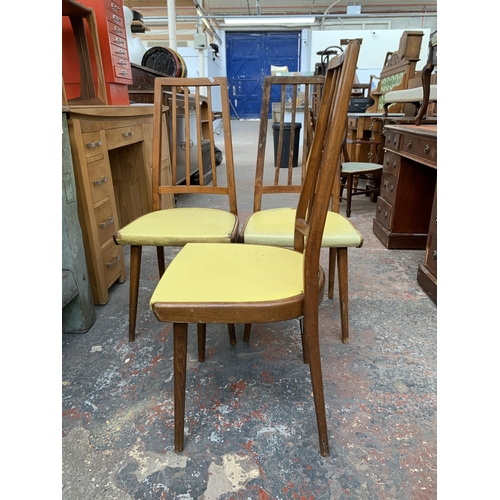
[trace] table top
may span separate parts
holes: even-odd
[[[421,125],[418,126],[413,124],[391,124],[385,126],[386,130],[398,132],[402,132],[411,133],[417,135],[421,135],[429,137],[437,137],[437,124]]]
[[[369,118],[378,117],[384,117],[384,113],[348,113],[348,117],[365,117]],[[391,117],[401,117],[405,116],[404,113],[390,113],[386,116]]]

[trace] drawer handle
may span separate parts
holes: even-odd
[[[374,128],[373,121],[369,126],[369,128],[368,126],[369,131],[373,131],[373,126]]]
[[[124,50],[120,49],[119,48],[116,52],[117,55],[122,56],[126,55],[126,52]]]
[[[117,38],[115,39],[115,43],[117,43],[119,45],[123,45],[124,43],[124,41],[119,38]]]
[[[121,18],[117,16],[114,14],[113,13],[112,17],[115,21],[120,22],[121,22]]]
[[[397,144],[397,139],[398,138],[394,137],[393,142],[394,146],[395,145]]]
[[[118,64],[122,66],[126,66],[127,64],[125,60],[121,59],[120,59]]]
[[[435,226],[437,226],[437,216],[435,219]]]
[[[102,145],[102,141],[97,141],[95,142],[86,144],[88,145],[86,146],[90,149],[97,147],[100,147]]]
[[[412,143],[410,139],[407,143],[407,148],[410,149],[411,149]]]
[[[391,193],[394,191],[394,187],[392,184],[389,189]]]
[[[379,205],[377,208],[378,213],[382,212],[381,211],[381,207]]]
[[[388,181],[384,181],[383,187],[384,189],[387,188],[388,184]]]
[[[393,168],[396,168],[397,164],[397,162],[395,161],[393,161]]]
[[[388,212],[386,212],[388,211],[384,212],[384,218],[387,218],[388,216]]]
[[[386,161],[386,165],[389,165],[390,159],[388,158],[387,157],[385,163]]]
[[[109,217],[108,221],[103,223],[100,223],[100,227],[103,229],[107,227],[113,223],[114,222],[114,218],[112,216],[110,217]]]
[[[424,148],[424,152],[425,154],[429,153],[430,149],[430,146],[428,145],[427,144]]]
[[[432,259],[435,260],[437,259],[437,250],[434,250],[432,253]]]
[[[110,262],[106,263],[106,265],[108,268],[113,266],[114,265],[119,261],[120,257],[118,254],[117,256],[115,256],[114,260]]]
[[[97,186],[108,181],[108,177],[106,176],[104,176],[100,179],[95,180],[94,179],[93,184]]]
[[[122,133],[123,137],[126,137],[133,136],[134,132],[132,131],[127,131],[129,132],[124,132]]]
[[[128,74],[128,72],[126,70],[122,70],[121,73],[122,75],[127,76]]]
[[[122,34],[123,32],[123,30],[117,27],[114,27],[114,31],[119,34]]]

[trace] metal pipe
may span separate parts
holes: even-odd
[[[177,51],[177,32],[176,30],[177,20],[175,2],[175,0],[167,0],[168,25],[169,35],[169,46],[172,50]]]
[[[325,15],[319,14],[313,16],[320,19],[323,18],[342,19],[346,20],[371,19],[409,18],[436,17],[438,12],[426,12],[417,14],[412,13],[412,15],[400,13],[388,14],[361,14],[353,15],[329,14]],[[200,18],[208,20],[212,19],[220,21],[224,19],[239,18],[242,16],[201,15],[203,16],[177,16],[177,22],[195,22]],[[144,17],[143,21],[146,26],[150,26],[167,25],[168,16],[151,16],[149,17]],[[294,16],[286,16],[290,18]]]
[[[341,0],[337,0],[334,2],[329,6],[327,8],[324,12],[323,16],[329,15],[328,14],[331,8],[337,4]],[[319,24],[321,31],[323,28],[325,17],[322,17]]]

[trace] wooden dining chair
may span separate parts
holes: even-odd
[[[158,266],[160,279],[165,270],[164,246],[181,247],[190,242],[219,243],[232,243],[237,241],[239,223],[238,219],[227,78],[223,77],[209,78],[184,78],[156,77],[154,89],[154,117],[152,183],[153,211],[138,218],[119,230],[114,237],[116,244],[131,246],[130,255],[129,341],[134,341],[135,334],[142,246],[155,246],[157,250]],[[162,139],[163,115],[165,102],[167,103],[172,147],[171,156],[171,175],[161,177]],[[214,136],[214,116],[222,121],[225,164],[225,176],[218,175],[215,156],[218,150]],[[182,196],[193,195],[196,206],[177,208],[161,208],[161,196]],[[231,345],[236,343],[233,325],[228,325]],[[220,204],[222,208],[213,208],[215,196],[224,197]],[[199,334],[204,335],[204,325],[199,325]],[[222,111],[214,111],[214,106],[220,106]],[[202,96],[202,89],[206,91],[206,97]]]
[[[294,239],[295,201],[300,194],[308,165],[307,161],[314,134],[326,126],[326,120],[315,112],[321,100],[325,76],[265,77],[264,82],[255,176],[253,213],[244,223],[240,233],[240,241],[246,243],[293,247]],[[338,275],[340,304],[342,323],[342,342],[348,343],[348,308],[347,247],[361,247],[363,242],[362,236],[352,223],[339,214],[339,205],[333,198],[331,209],[328,214],[321,246],[329,249],[328,296],[333,299],[336,261],[339,269]],[[270,158],[272,149],[268,143],[268,111],[274,96],[280,96],[279,100],[273,104],[274,164]],[[303,122],[302,159],[296,159],[298,147],[294,126]],[[287,142],[282,138],[285,124],[292,131]],[[244,340],[248,342],[250,337],[251,325],[245,325]],[[297,106],[297,97],[300,93],[303,97]],[[331,163],[330,168],[335,169],[338,165]],[[298,92],[298,87],[304,88],[303,92]]]
[[[322,126],[316,130],[308,159],[308,165],[295,214],[293,249],[268,245],[246,244],[188,243],[180,251],[166,270],[150,299],[150,307],[159,321],[173,324],[174,392],[174,420],[175,450],[180,453],[184,446],[184,427],[188,323],[265,323],[282,321],[303,317],[304,326],[302,339],[310,370],[321,454],[328,457],[329,451],[320,354],[318,308],[322,299],[325,277],[319,262],[323,232],[334,184],[340,180],[338,167],[343,135],[336,133],[345,127],[350,96],[360,45],[358,40],[352,40],[343,54],[329,61],[318,121]]]
[[[375,202],[380,191],[380,179],[383,169],[383,165],[379,163],[377,152],[379,146],[379,142],[360,139],[353,140],[345,139],[343,146],[343,151],[341,164],[340,199],[346,201],[346,217],[349,218],[351,214],[352,197],[358,195],[370,196],[371,201]],[[347,144],[363,144],[369,147],[368,159],[371,160],[366,162],[350,160]],[[343,190],[346,189],[346,194],[343,198]],[[369,185],[370,179],[374,185]],[[360,181],[367,184],[360,184]]]

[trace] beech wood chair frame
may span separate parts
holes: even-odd
[[[340,132],[345,129],[352,84],[359,53],[359,41],[352,40],[342,55],[330,60],[325,81],[325,89],[304,181],[295,216],[294,249],[270,246],[244,244],[226,245],[191,243],[182,248],[167,269],[151,298],[150,306],[159,322],[173,323],[174,343],[174,417],[175,451],[183,451],[186,377],[188,323],[200,323],[268,323],[303,317],[304,325],[303,335],[304,355],[309,363],[318,429],[321,456],[328,456],[329,450],[320,353],[318,307],[323,295],[324,273],[319,263],[323,231],[334,185],[339,185],[339,162],[343,138]],[[274,298],[253,300],[254,286],[259,284],[263,273],[280,293]],[[229,265],[223,257],[207,266],[198,265],[196,270],[191,269],[208,251],[218,256],[220,251],[235,258]],[[284,289],[278,272],[292,270],[297,279],[296,287]],[[262,265],[254,261],[254,257],[262,254],[273,257],[271,270],[262,271]],[[250,266],[253,282],[249,284],[241,279]],[[205,283],[212,277],[206,290],[200,291],[200,284]],[[240,296],[232,300],[233,293]],[[221,276],[221,268],[226,273]]]
[[[233,243],[237,241],[239,224],[234,171],[233,150],[230,119],[228,85],[226,77],[204,78],[185,78],[157,77],[155,81],[154,98],[152,189],[153,212],[138,219],[151,218],[153,213],[162,210],[187,210],[183,208],[174,208],[162,209],[161,198],[165,195],[219,195],[227,197],[229,211],[233,216],[233,221],[225,234],[217,232],[200,234],[178,235],[176,241],[165,244],[165,240],[169,239],[169,227],[164,225],[156,237],[146,234],[125,236],[127,228],[123,228],[114,235],[116,244],[130,244],[129,341],[134,341],[136,325],[142,246],[156,246],[157,252],[159,278],[163,276],[165,269],[164,246],[182,246],[189,242],[204,241],[225,241]],[[171,137],[178,138],[178,115],[184,113],[184,133],[186,144],[185,171],[185,184],[176,184],[178,161],[175,142],[171,149],[172,175],[167,179],[161,179],[162,133],[165,96],[167,96],[171,128]],[[221,118],[223,127],[226,178],[223,183],[219,182],[215,157],[214,117]],[[206,184],[203,173],[203,145],[210,144],[209,149],[211,175],[212,181]],[[198,185],[191,181],[193,171],[189,149],[190,143],[197,147],[192,157],[197,157],[197,164],[199,168]],[[212,89],[219,88],[222,112],[214,112],[213,108]],[[196,140],[191,140],[189,112],[190,108],[195,110]],[[236,345],[234,325],[228,324],[231,345]],[[202,338],[205,334],[205,325],[199,325],[199,334]],[[201,95],[201,88],[206,88],[207,94],[206,98]],[[215,209],[203,208],[211,213],[215,217]],[[148,243],[142,243],[145,235]]]
[[[285,245],[269,239],[269,234],[258,235],[250,223],[251,218],[258,212],[267,208],[276,202],[276,195],[291,194],[300,194],[306,174],[308,159],[315,132],[321,125],[317,123],[325,79],[325,74],[321,76],[274,77],[268,75],[264,80],[254,187],[253,214],[245,222],[240,233],[240,241],[261,244]],[[329,250],[328,287],[328,297],[332,300],[334,295],[335,265],[339,268],[338,275],[342,330],[342,342],[348,343],[348,295],[347,246],[362,246],[363,239],[353,226],[351,232],[356,234],[356,245],[352,244],[352,235],[348,234],[348,239],[342,239],[339,234],[334,243],[324,244]],[[273,123],[279,123],[277,150],[275,154],[274,171],[269,161],[268,134],[268,116],[273,94],[280,95],[280,103],[276,107],[279,112],[278,120]],[[294,125],[298,119],[297,95],[299,87],[304,87],[304,103],[301,107],[304,111],[303,149],[302,161],[293,167],[292,157],[295,145]],[[285,119],[285,110],[291,127],[288,152],[283,150],[283,131]],[[245,324],[243,341],[250,341],[251,324]],[[332,197],[332,211],[339,214],[339,201]],[[290,225],[290,233],[287,238],[289,246],[293,246],[293,225]],[[265,221],[270,222],[274,215],[268,210]],[[282,163],[283,154],[288,159]],[[287,102],[290,95],[292,102]],[[338,166],[332,164],[334,170]],[[264,205],[264,199],[269,202]],[[283,164],[288,165],[284,169]],[[338,186],[334,188],[338,191]],[[282,204],[282,199],[278,198]]]

